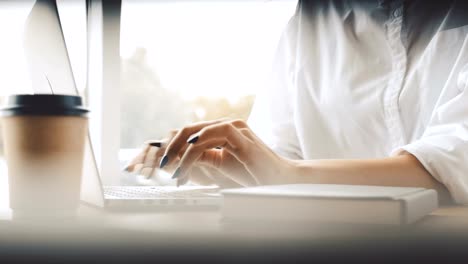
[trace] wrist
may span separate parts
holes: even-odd
[[[263,168],[262,173],[264,175],[258,175],[257,179],[260,180],[257,182],[261,185],[277,185],[295,183],[294,178],[296,171],[296,161],[277,156],[276,158],[263,164],[269,164]]]
[[[318,178],[318,173],[320,162],[320,160],[292,160],[291,163],[291,180],[295,183],[320,183],[319,179]]]
[[[313,177],[313,170],[311,166],[305,166],[304,161],[302,160],[295,160],[283,158],[283,164],[284,164],[282,173],[279,176],[282,184],[288,184],[305,183],[310,181],[309,178]]]

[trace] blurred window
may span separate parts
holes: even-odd
[[[266,74],[269,70],[280,34],[295,11],[297,1],[287,0],[273,1],[152,1],[123,0],[121,20],[121,60],[122,64],[121,103],[121,148],[137,148],[147,139],[164,138],[170,129],[179,128],[191,122],[227,117],[247,119],[257,90],[262,85]]]

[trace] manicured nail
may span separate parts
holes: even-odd
[[[167,164],[168,160],[167,154],[166,156],[165,154],[161,160],[160,165],[161,170],[166,164]]]
[[[148,145],[160,148],[162,144],[160,143],[162,142],[152,142]]]
[[[180,176],[181,170],[181,169],[179,166],[174,173],[172,177],[172,179],[175,179]]]
[[[192,136],[192,137],[188,139],[187,143],[188,143],[192,144],[197,142],[199,138],[199,137],[197,134],[196,136]]]

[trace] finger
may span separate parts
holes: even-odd
[[[247,123],[243,120],[241,119],[235,119],[237,120],[232,120],[230,121],[232,125],[236,127],[237,128],[241,129],[244,128],[248,128],[248,127]]]
[[[141,163],[135,165],[133,170],[132,172],[136,174],[139,174],[142,168],[143,168],[143,164]]]
[[[153,169],[156,164],[155,162],[156,154],[159,148],[151,146],[150,147],[150,148],[146,155],[143,163],[143,167],[141,171],[140,170],[140,175],[143,175],[147,177],[147,178],[150,177],[153,172]]]
[[[135,167],[136,165],[144,163],[144,160],[148,151],[149,151],[150,147],[149,145],[145,145],[138,155],[131,160],[124,170],[129,172],[133,172],[135,169]]]
[[[229,127],[228,126],[236,128],[244,134],[250,139],[253,140],[253,138],[250,133],[248,133],[250,130],[247,125],[244,121],[239,119],[240,120],[227,121],[214,124],[210,126],[208,126],[202,129],[198,132],[191,135],[187,140],[188,143],[193,143],[197,141],[198,141],[199,135],[200,133],[209,128],[214,128],[216,124],[220,127],[228,129]],[[211,130],[212,133],[216,134],[220,133],[219,132],[215,130]],[[205,133],[207,137],[211,137],[213,135],[211,135],[205,131]]]
[[[160,161],[160,159],[163,154],[165,150],[165,143],[160,142],[163,143],[159,145],[162,147],[157,148],[156,152],[154,153],[152,161],[149,167],[148,164],[145,164],[146,166],[144,175],[148,178],[150,178],[155,175],[156,169],[157,168]]]
[[[204,171],[206,176],[210,178],[215,184],[221,188],[233,188],[244,187],[243,185],[231,179],[228,174],[224,173],[223,172],[223,171],[218,169],[204,166],[200,166],[203,170]],[[191,174],[190,178],[190,180],[192,176]]]
[[[222,132],[227,135],[226,138],[232,147],[225,150],[236,159],[234,162],[229,162],[231,166],[235,164],[237,168],[232,168],[236,173],[232,174],[232,178],[241,184],[249,186],[252,185],[258,185],[259,181],[249,169],[249,168],[253,166],[254,156],[251,150],[253,147],[259,145],[267,151],[272,151],[262,143],[243,121],[235,121],[230,123],[220,124],[205,128],[199,132],[197,141],[191,138],[191,142],[201,142],[219,133],[215,130],[224,125],[224,129],[228,132]],[[225,158],[215,160],[216,162],[223,159],[223,163]],[[220,164],[213,164],[216,168]]]
[[[241,185],[233,181],[227,177],[220,171],[215,171],[215,169],[211,169],[213,170],[210,172],[206,170],[205,173],[210,173],[203,175],[205,178],[210,180],[206,183],[212,184],[214,184],[213,183],[222,188],[235,188],[244,187]],[[200,169],[200,167],[192,167],[189,172],[190,177],[188,177],[177,179],[177,186],[186,185],[189,180],[193,181],[200,178],[201,175],[196,175],[198,174],[193,172],[195,168]],[[208,178],[207,175],[211,175]],[[202,168],[205,169],[207,168]],[[207,185],[209,184],[204,184]]]
[[[205,168],[201,166],[195,166],[191,169],[190,176],[190,180],[195,183],[199,185],[207,186],[208,185],[216,184],[216,183],[210,176],[210,172]]]
[[[201,155],[204,151],[220,146],[227,148],[231,148],[230,147],[228,139],[223,137],[214,138],[196,143],[194,142],[189,144],[181,158],[178,167],[177,173],[172,177],[175,178],[185,175],[187,171],[191,166]]]
[[[239,130],[243,135],[247,137],[253,141],[261,141],[250,129],[245,121],[238,119],[240,120],[236,120],[232,121],[232,123],[235,127],[239,128]]]
[[[178,178],[177,180],[177,184],[176,182],[177,187],[184,185],[189,181],[189,177],[184,177],[186,178]]]
[[[239,132],[243,135],[248,138],[252,141],[255,141],[255,138],[253,134],[250,129],[246,128],[242,128],[238,130],[240,131]]]
[[[201,155],[206,150],[221,146],[231,153],[240,157],[246,151],[245,146],[251,140],[243,136],[231,123],[223,123],[203,128],[196,137],[197,140],[189,140],[190,145],[182,157],[178,168],[173,176],[173,178],[181,177],[182,178],[186,176],[186,172]]]
[[[245,153],[249,151],[250,146],[254,143],[250,138],[243,135],[243,129],[239,129],[232,124],[232,121],[213,125],[204,128],[197,133],[192,136],[188,141],[188,143],[196,145],[201,145],[206,144],[211,147],[212,144],[207,142],[218,140],[220,139],[224,141],[223,143],[219,143],[219,147],[230,147],[228,151],[237,157],[241,161],[246,157]]]
[[[258,184],[252,175],[246,170],[245,166],[241,163],[233,156],[229,152],[221,150],[214,149],[205,151],[197,161],[197,165],[204,165],[213,169],[211,170],[218,171],[221,173],[227,178],[233,182],[240,185],[245,186],[254,186],[258,185]]]
[[[178,178],[182,179],[186,177],[193,164],[201,155],[206,149],[211,147],[212,148],[216,146],[217,145],[225,143],[225,141],[221,139],[217,139],[209,142],[205,144],[197,145],[191,144],[187,149],[172,177],[173,179]]]
[[[218,120],[201,122],[190,125],[185,127],[177,132],[175,136],[171,140],[168,144],[165,152],[161,160],[160,164],[160,168],[164,167],[170,163],[174,163],[174,159],[187,143],[186,142],[188,137],[193,134],[201,130],[202,128],[225,121],[225,119],[221,119],[223,120]]]
[[[150,164],[146,164],[143,166],[144,170],[141,174],[142,174],[148,178],[152,177],[155,174],[156,168],[160,161],[161,157],[163,154],[166,148],[168,143],[174,136],[178,131],[179,130],[173,130],[169,133],[168,138],[167,138],[160,140],[150,140],[145,142],[145,145],[146,144],[153,147],[157,147],[157,149],[153,156],[151,152],[152,157],[152,161],[150,165],[151,166],[147,166]]]
[[[160,148],[165,145],[167,144],[167,140],[148,140],[143,144],[142,149],[137,156],[132,159],[124,169],[126,171],[131,172],[140,171],[136,169],[137,164],[138,165],[142,165],[145,161],[146,156],[151,147],[156,147]]]
[[[139,174],[144,176],[148,179],[152,177],[155,173],[155,169],[159,161],[158,159],[161,154],[159,153],[163,153],[166,145],[167,145],[168,139],[165,139],[161,140],[153,140],[147,141],[144,143],[151,147],[148,151]]]

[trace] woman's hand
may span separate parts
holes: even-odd
[[[214,183],[221,187],[233,187],[259,185],[297,183],[367,185],[419,187],[435,189],[439,192],[440,201],[450,201],[450,196],[445,187],[429,174],[415,156],[408,153],[401,153],[397,156],[375,159],[359,159],[355,160],[345,159],[298,160],[294,161],[283,158],[277,155],[262,142],[249,128],[242,120],[217,120],[193,124],[177,131],[173,131],[167,139],[159,142],[149,142],[139,155],[128,166],[129,171],[141,170],[143,174],[151,175],[157,166],[173,172],[173,178],[177,180],[178,185],[185,184],[189,179],[202,184],[209,184]]]
[[[148,178],[152,177],[155,173],[156,169],[159,165],[159,161],[158,157],[161,157],[164,152],[168,142],[177,134],[178,130],[172,130],[169,134],[167,138],[160,140],[150,140],[145,142],[142,147],[140,153],[136,156],[130,161],[125,169],[126,171],[146,176]]]
[[[128,171],[135,171],[140,163],[141,172],[152,174],[158,163],[160,167],[173,172],[173,178],[177,180],[178,185],[184,184],[190,179],[196,182],[205,183],[215,183],[222,187],[231,186],[246,186],[272,184],[282,182],[281,176],[290,175],[294,163],[277,155],[262,142],[250,129],[244,121],[240,120],[222,120],[197,123],[187,126],[177,131],[173,131],[166,141],[154,142],[149,142],[140,154],[129,164]]]

